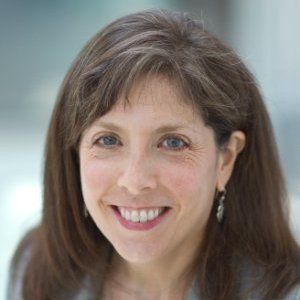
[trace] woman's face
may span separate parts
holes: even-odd
[[[212,129],[205,126],[202,119],[187,105],[182,103],[176,90],[176,85],[161,77],[156,77],[146,82],[142,80],[134,86],[129,96],[130,105],[124,107],[122,98],[113,109],[95,121],[83,134],[79,147],[81,180],[83,196],[90,215],[99,229],[110,242],[121,257],[130,262],[150,262],[186,251],[187,247],[195,247],[199,244],[212,207],[217,182],[219,153],[216,147]]]

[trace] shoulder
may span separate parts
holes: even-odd
[[[284,299],[285,300],[300,300],[300,284],[299,284],[293,288]]]
[[[264,268],[254,263],[249,260],[245,260],[242,265],[238,278],[240,278],[239,283],[242,293],[247,294],[248,291],[252,291],[247,299],[248,300],[255,300],[260,299],[260,295],[261,290],[252,289],[262,280],[264,273]],[[300,300],[300,284],[298,284],[291,288],[291,289],[284,298],[280,297],[273,300]]]
[[[16,250],[12,258],[10,265],[8,281],[7,292],[7,299],[13,300],[17,300],[22,299],[22,292],[24,277],[26,270],[28,264],[32,255],[32,251],[35,244],[34,242],[36,234],[37,228],[34,228],[27,232],[18,245]]]
[[[251,300],[261,300],[262,298],[261,294],[261,290],[255,289],[256,284],[260,282],[264,273],[263,268],[254,263],[249,260],[244,260],[239,271],[237,275],[240,299]],[[186,300],[195,300],[199,298],[197,291],[198,274],[194,277],[193,281],[188,290],[186,294]],[[297,285],[291,288],[291,289],[284,298],[280,297],[281,298],[274,298],[274,300],[300,300],[300,284]]]
[[[10,269],[9,275],[9,279],[7,291],[7,298],[13,300],[17,300],[22,299],[22,292],[23,280],[26,268],[27,265],[30,259],[31,250],[31,246],[23,249],[23,251],[13,258]]]

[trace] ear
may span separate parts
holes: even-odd
[[[220,191],[224,189],[231,176],[237,156],[244,148],[246,139],[245,134],[241,131],[233,131],[228,141],[221,149],[219,153],[218,166],[218,173],[217,177],[216,188]]]

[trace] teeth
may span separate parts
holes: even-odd
[[[127,209],[125,212],[125,219],[129,221],[131,217],[131,215],[129,211]],[[122,215],[122,217],[123,217],[123,216]]]
[[[139,220],[141,222],[146,222],[147,220],[147,214],[146,210],[142,210],[140,213]]]
[[[128,210],[122,207],[117,207],[122,217],[128,221],[131,221],[136,223],[139,222],[144,223],[148,221],[152,220],[156,218],[162,213],[163,209],[163,208],[146,209],[138,210]]]
[[[149,210],[148,213],[148,220],[153,220],[155,218],[154,211],[153,210]]]
[[[131,212],[131,221],[135,222],[139,222],[139,215],[138,211],[135,210]]]
[[[123,218],[125,218],[125,209],[124,208],[120,208],[120,212]]]

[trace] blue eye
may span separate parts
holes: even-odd
[[[97,144],[99,144],[104,147],[110,148],[118,144],[118,142],[117,138],[113,136],[107,135],[108,136],[103,136],[96,140]]]
[[[174,137],[170,137],[165,139],[164,139],[162,143],[163,146],[170,149],[174,151],[179,151],[185,149],[187,147],[187,143],[186,143],[180,138]]]

